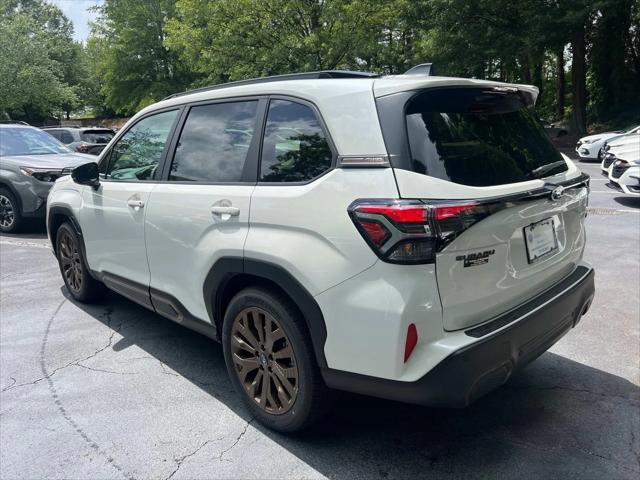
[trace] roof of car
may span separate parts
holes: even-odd
[[[161,108],[206,100],[254,95],[279,94],[296,96],[307,98],[323,96],[328,97],[342,96],[346,93],[372,91],[378,97],[400,92],[424,88],[450,86],[493,86],[514,87],[527,92],[535,99],[539,90],[534,86],[473,79],[419,75],[401,75],[379,76],[372,74],[363,74],[355,76],[317,77],[304,77],[297,75],[287,75],[216,85],[173,95],[142,110],[143,113]],[[324,72],[310,72],[315,74]]]
[[[112,131],[114,130],[108,127],[90,126],[83,127],[81,126],[74,126],[58,125],[56,126],[45,126],[40,128],[43,130],[64,129],[71,130],[79,130],[84,132],[94,130],[107,130]]]

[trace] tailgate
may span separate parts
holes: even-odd
[[[585,241],[584,219],[587,200],[587,186],[566,189],[564,195],[555,201],[548,197],[531,200],[521,200],[496,212],[471,227],[440,252],[436,257],[436,270],[443,311],[445,330],[457,330],[485,321],[514,307],[547,289],[571,273],[581,259]]]

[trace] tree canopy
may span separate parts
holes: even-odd
[[[545,117],[569,121],[574,131],[583,132],[588,122],[637,122],[640,115],[640,0],[339,0],[105,0],[98,9],[99,14],[85,47],[71,41],[71,26],[58,9],[42,0],[0,0],[0,46],[12,45],[0,59],[3,86],[0,92],[0,111],[15,112],[66,110],[88,106],[98,113],[128,115],[172,93],[199,86],[267,75],[326,69],[349,69],[396,74],[422,62],[433,62],[438,74],[534,84],[541,90],[537,108]]]

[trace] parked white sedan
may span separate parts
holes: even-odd
[[[578,140],[575,151],[576,151],[581,159],[590,160],[595,160],[599,158],[599,154],[606,142],[611,143],[619,138],[636,132],[640,132],[640,125],[621,131],[607,132],[583,137]]]
[[[609,182],[606,186],[631,196],[640,196],[640,135],[635,135],[638,141],[634,144],[627,144],[622,147],[614,148],[612,147],[607,155],[611,155],[615,158],[608,170],[608,174]]]
[[[601,160],[601,168],[603,175],[608,176],[612,168],[615,161],[620,158],[625,158],[629,157],[633,159],[640,156],[640,129],[636,129],[631,133],[617,137],[611,141],[606,141],[599,156]]]

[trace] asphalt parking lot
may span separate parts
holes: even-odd
[[[289,437],[268,431],[250,419],[228,381],[220,346],[113,294],[100,307],[75,304],[67,294],[42,228],[23,235],[0,236],[0,478],[351,478],[523,478],[637,479],[640,473],[640,202],[608,189],[597,164],[579,164],[592,178],[586,259],[596,267],[596,299],[578,327],[506,385],[465,410],[436,410],[351,395],[340,395],[335,409],[323,424],[304,435]]]

